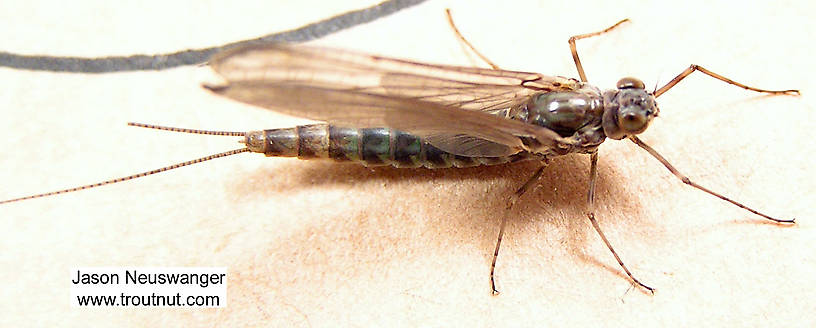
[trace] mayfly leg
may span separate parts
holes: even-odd
[[[777,219],[762,213],[691,181],[688,177],[682,174],[662,156],[658,152],[633,135],[628,137],[632,141],[645,150],[659,161],[672,173],[684,183],[728,202],[743,209],[777,223],[794,223],[794,219]],[[593,226],[626,274],[637,284],[653,293],[654,289],[642,283],[634,277],[620,258],[601,230],[594,215],[594,199],[595,185],[597,178],[597,153],[593,153],[591,159],[590,185],[588,193],[588,211],[587,215]],[[737,82],[699,66],[692,64],[661,88],[655,90],[653,95],[657,97],[669,90],[690,74],[697,71],[727,83],[749,90],[762,93],[798,95],[799,90],[768,90],[756,88]],[[583,82],[588,82],[578,55],[575,41],[599,35],[608,32],[630,19],[624,19],[601,31],[573,36],[569,40],[571,52],[580,77]]]
[[[779,223],[795,223],[795,219],[779,219],[772,217],[746,206],[723,195],[702,186],[692,181],[687,177],[681,173],[661,155],[655,150],[635,136],[629,136],[628,138],[637,145],[645,150],[662,164],[674,175],[684,183],[697,189],[719,198],[732,204],[764,218]]]
[[[570,37],[568,41],[575,64],[580,78],[582,82],[588,82],[586,75],[578,55],[575,41],[578,40],[600,35],[604,33],[608,32],[617,27],[623,23],[630,20],[626,18],[605,29],[600,31],[589,33],[577,35]]]
[[[497,70],[501,68],[491,61],[474,47],[461,33],[455,24],[453,19],[451,13],[450,9],[446,9],[446,15],[450,26],[459,40],[462,42],[481,59],[486,63],[492,68]]]
[[[713,72],[701,66],[692,63],[690,66],[662,87],[658,89],[653,93],[655,97],[658,97],[676,85],[681,81],[694,72],[697,71],[701,72],[709,76],[729,84],[734,85],[747,90],[763,93],[776,94],[799,95],[799,90],[792,89],[786,90],[768,90],[751,87],[735,81]]]
[[[723,195],[697,184],[681,173],[661,155],[655,150],[635,136],[629,136],[628,138],[637,145],[645,150],[662,164],[674,175],[685,184],[707,193],[764,218],[779,223],[794,223],[796,219],[778,219],[765,214],[746,206]],[[695,71],[701,72],[709,76],[729,84],[751,91],[776,95],[800,95],[799,90],[792,89],[784,90],[769,90],[752,87],[735,81],[716,73],[696,64],[692,64],[686,69],[666,84],[658,89],[653,93],[656,98],[669,90]]]
[[[594,210],[594,204],[595,188],[598,176],[597,171],[598,155],[597,151],[591,154],[590,161],[590,173],[589,186],[587,196],[587,216],[593,227],[612,254],[620,266],[631,280],[635,283],[653,294],[654,288],[648,286],[643,283],[633,276],[631,272],[621,259],[601,229],[595,217]],[[596,36],[608,32],[622,24],[630,20],[626,18],[603,30],[595,32],[577,35],[570,37],[568,41],[575,64],[580,78],[582,82],[587,82],[587,78],[578,55],[575,41],[578,40]]]
[[[594,215],[594,200],[597,177],[597,171],[598,153],[596,152],[592,153],[590,158],[591,162],[590,171],[589,189],[587,195],[587,206],[588,210],[587,215],[593,227],[599,235],[604,243],[611,252],[621,267],[632,281],[633,281],[653,294],[654,292],[654,288],[647,286],[635,278],[623,262],[615,250],[602,231]]]
[[[597,167],[598,153],[596,152],[591,155],[591,163],[590,182],[588,194],[588,210],[587,215],[593,227],[600,236],[619,264],[632,281],[653,293],[654,289],[642,283],[632,275],[630,271],[622,261],[600,228],[594,215],[594,198],[595,186],[597,178]],[[533,184],[539,179],[547,163],[538,169],[534,175],[530,178],[513,194],[508,202],[505,213],[500,224],[499,234],[497,240],[491,264],[490,275],[491,288],[494,295],[499,293],[495,284],[495,267],[507,220],[511,209],[521,196],[528,191]],[[579,58],[575,44],[576,40],[587,38],[605,33],[615,28],[625,22],[629,21],[628,17],[601,31],[573,36],[569,40],[571,51],[582,82],[587,82],[586,76]],[[500,68],[484,56],[460,33],[453,20],[449,9],[446,9],[447,18],[450,25],[459,40],[463,43],[480,58],[494,69]]]
[[[505,209],[505,212],[500,223],[500,227],[494,251],[492,258],[489,277],[493,295],[498,295],[499,293],[495,283],[495,269],[499,252],[500,246],[502,242],[508,218],[512,209],[518,200],[536,183],[543,173],[549,162],[545,160],[542,165],[509,199]],[[449,24],[457,37],[461,41],[482,60],[494,69],[499,70],[499,66],[495,64],[477,50],[461,33],[455,24],[451,14],[450,9],[446,9],[446,13]]]
[[[512,208],[519,199],[523,195],[538,181],[547,165],[547,162],[543,162],[543,165],[510,197],[505,209],[505,214],[502,218],[499,231],[498,237],[492,259],[490,273],[490,280],[492,291],[494,295],[499,294],[499,292],[496,287],[494,276],[496,264],[500,246],[502,241],[508,217]]]

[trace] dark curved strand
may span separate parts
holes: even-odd
[[[204,63],[214,54],[234,47],[251,44],[290,42],[304,42],[317,39],[358,25],[370,22],[424,2],[424,0],[390,0],[368,8],[352,11],[291,30],[272,34],[253,39],[235,42],[220,46],[200,49],[190,49],[167,54],[100,57],[99,58],[26,55],[0,51],[0,66],[29,70],[42,71],[84,73],[103,73],[127,71],[162,70],[182,66],[194,65]]]

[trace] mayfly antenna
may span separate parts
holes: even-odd
[[[45,197],[68,193],[102,186],[126,181],[151,175],[195,164],[215,159],[251,151],[245,147],[230,151],[214,154],[156,169],[118,178],[107,180],[101,182],[60,190],[0,201],[0,204],[3,204]],[[211,135],[226,136],[246,136],[246,132],[200,130],[162,126],[131,122],[127,125],[138,127],[176,132]]]

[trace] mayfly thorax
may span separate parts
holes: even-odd
[[[591,163],[587,202],[587,218],[629,278],[647,291],[654,290],[636,279],[619,257],[601,230],[594,213],[594,198],[597,176],[598,146],[607,139],[620,140],[627,139],[648,152],[684,183],[774,222],[793,223],[794,219],[780,219],[768,216],[694,182],[681,173],[656,151],[637,137],[660,114],[656,99],[695,71],[735,86],[760,93],[796,95],[798,90],[763,90],[743,85],[697,65],[691,65],[662,87],[649,92],[641,80],[630,77],[620,79],[614,89],[604,90],[589,84],[577,53],[575,41],[605,33],[628,20],[623,20],[605,30],[571,37],[569,43],[579,79],[500,69],[476,51],[450,21],[458,37],[490,65],[493,69],[428,64],[326,48],[279,44],[240,47],[215,55],[208,64],[224,79],[224,83],[204,86],[208,90],[231,99],[291,115],[326,122],[320,124],[247,132],[208,131],[165,127],[136,123],[129,125],[181,132],[242,137],[245,147],[125,177],[73,188],[1,201],[1,204],[71,192],[124,181],[213,159],[245,152],[254,152],[276,157],[316,158],[374,166],[443,168],[506,164],[524,161],[538,161],[543,165],[507,200],[507,213],[523,194],[535,184],[551,158],[572,153],[588,154]],[[506,214],[501,223],[491,266],[490,279],[493,292],[498,293],[494,280],[494,271],[507,219]]]

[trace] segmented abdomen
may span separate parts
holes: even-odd
[[[429,168],[470,167],[482,165],[496,165],[530,158],[529,154],[525,153],[501,157],[467,157],[452,154],[441,150],[413,135],[388,128],[370,128],[360,129],[337,127],[324,124],[316,124],[290,128],[256,131],[254,136],[248,135],[248,145],[252,144],[251,138],[259,138],[263,140],[254,139],[256,147],[249,146],[253,151],[261,152],[268,156],[296,157],[303,159],[325,158],[343,162],[358,162],[368,166],[377,166],[390,165],[400,168],[413,168],[423,166]]]

